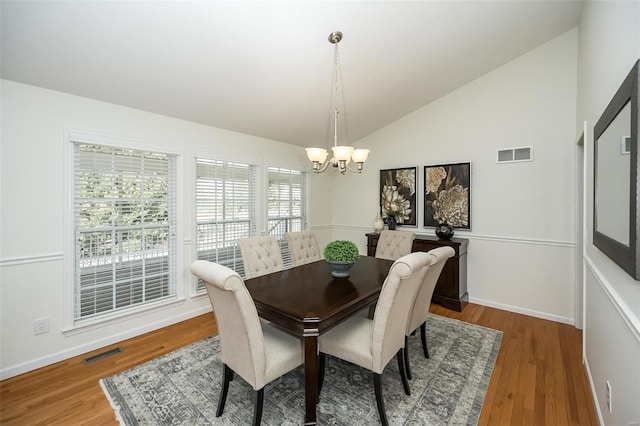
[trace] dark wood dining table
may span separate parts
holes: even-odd
[[[285,331],[304,339],[305,409],[305,425],[316,425],[316,405],[318,394],[318,336],[376,301],[393,261],[366,256],[361,256],[352,267],[349,278],[333,278],[327,261],[322,260],[246,280],[245,284],[255,303],[259,315]]]

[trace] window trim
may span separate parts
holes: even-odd
[[[63,245],[64,253],[63,319],[62,330],[65,334],[71,333],[75,330],[89,330],[100,324],[110,324],[121,319],[156,309],[160,306],[173,304],[184,299],[184,290],[181,284],[184,267],[184,243],[183,232],[184,214],[179,207],[182,199],[184,179],[183,159],[184,157],[182,149],[176,149],[176,145],[171,145],[155,141],[129,138],[76,129],[64,128],[63,147],[64,156],[63,167],[65,176],[64,193],[65,200],[64,213],[65,220],[63,225],[64,233]],[[93,317],[74,321],[75,252],[74,229],[74,147],[74,143],[84,143],[108,146],[112,147],[156,152],[175,156],[176,182],[175,198],[177,203],[175,232],[176,254],[175,262],[176,268],[175,274],[176,278],[175,295],[157,302],[126,308],[116,312],[111,312],[98,317]]]
[[[205,159],[215,161],[237,162],[251,165],[256,167],[255,184],[255,190],[257,197],[255,202],[256,220],[255,236],[267,235],[269,219],[268,214],[268,185],[269,168],[279,168],[299,171],[305,175],[303,189],[305,196],[303,209],[306,214],[303,230],[310,230],[311,216],[310,202],[311,175],[306,169],[293,160],[288,164],[268,158],[235,153],[230,154],[212,150],[196,150],[190,155],[189,165],[192,169],[190,175],[191,182],[190,193],[191,209],[189,213],[191,218],[190,224],[192,228],[191,235],[192,246],[190,252],[193,261],[198,258],[197,250],[196,227],[196,186],[197,176],[196,163],[197,159]],[[192,276],[189,288],[191,298],[206,296],[206,290],[197,291],[197,278]]]

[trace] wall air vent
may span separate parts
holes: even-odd
[[[511,148],[501,149],[497,150],[497,163],[508,163],[529,161],[533,161],[533,151],[532,147],[519,147],[515,148]]]

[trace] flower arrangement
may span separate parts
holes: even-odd
[[[336,240],[327,244],[323,253],[326,260],[330,262],[343,263],[353,263],[360,257],[359,250],[354,242],[346,240]]]

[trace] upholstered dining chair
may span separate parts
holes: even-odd
[[[288,244],[291,257],[292,266],[297,266],[323,259],[316,236],[313,231],[300,231],[298,232],[290,232],[285,234],[285,238]]]
[[[396,260],[412,252],[413,241],[415,238],[415,233],[407,231],[386,230],[382,230],[379,237],[376,249],[375,257],[390,260]],[[368,314],[369,319],[373,319],[376,304],[374,303],[369,307]]]
[[[415,297],[414,302],[409,312],[409,317],[405,337],[404,353],[405,365],[408,379],[411,380],[412,378],[408,354],[408,337],[411,335],[420,327],[420,332],[424,357],[429,358],[426,336],[426,321],[429,315],[430,302],[436,285],[445,264],[447,260],[455,254],[455,250],[448,246],[442,246],[431,250],[427,253],[434,257],[433,265],[431,264]]]
[[[246,279],[251,278],[282,270],[284,265],[280,247],[275,237],[270,235],[242,239],[238,241],[240,248],[244,266]]]
[[[410,395],[410,390],[406,376],[402,351],[405,341],[404,336],[408,319],[408,313],[417,291],[434,258],[430,254],[423,252],[415,252],[402,257],[394,262],[383,284],[376,308],[373,321],[362,315],[356,315],[319,336],[319,390],[322,386],[326,353],[372,371],[376,401],[380,419],[383,425],[388,425],[381,388],[381,375],[385,367],[392,358],[396,356],[405,394]]]
[[[415,238],[415,233],[407,231],[383,230],[380,234],[376,248],[375,257],[391,260],[396,260],[403,256],[411,253],[413,241]]]
[[[254,408],[253,425],[257,426],[261,422],[265,385],[294,369],[303,363],[303,349],[301,340],[282,331],[269,324],[261,324],[253,300],[240,276],[232,270],[222,265],[198,259],[191,266],[192,273],[204,281],[216,318],[219,334],[223,367],[223,380],[216,414],[219,418],[223,413],[230,381],[232,381],[235,372],[254,388]]]

